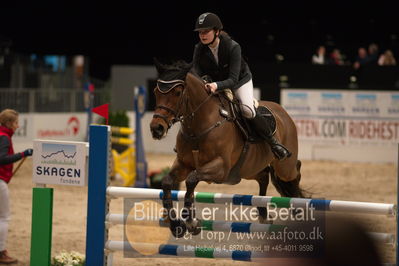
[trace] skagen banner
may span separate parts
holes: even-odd
[[[43,140],[34,140],[33,173],[33,183],[50,184],[81,186],[86,186],[86,167],[87,143],[83,142],[55,141]]]
[[[324,159],[335,159],[334,152],[330,151],[331,155],[327,155],[326,147],[340,148],[340,157],[346,152],[345,147],[358,148],[352,151],[348,150],[346,157],[354,158],[360,161],[372,161],[373,157],[379,156],[378,161],[395,161],[397,145],[399,141],[399,92],[387,91],[381,91],[377,92],[369,91],[323,90],[285,89],[281,93],[281,103],[294,120],[296,124],[300,143],[305,150],[311,146],[310,159],[321,159],[317,154],[325,153]],[[368,159],[358,153],[373,149],[372,156]]]

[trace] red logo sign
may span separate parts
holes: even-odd
[[[78,135],[80,127],[80,123],[78,118],[74,116],[73,116],[68,119],[65,129],[61,130],[51,129],[43,130],[39,130],[38,132],[38,136],[41,137],[63,137],[74,136]]]

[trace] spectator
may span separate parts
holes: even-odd
[[[335,48],[330,55],[330,58],[331,64],[336,65],[344,65],[343,55],[341,53],[339,49]]]
[[[316,53],[312,56],[312,62],[313,64],[317,64],[321,65],[326,64],[326,55],[325,57],[326,50],[324,46],[319,46]]]
[[[388,49],[382,54],[381,54],[378,60],[378,65],[383,66],[394,66],[396,65],[396,61],[394,56],[391,50],[389,49]]]
[[[373,43],[371,43],[368,47],[368,64],[375,65],[377,65],[379,54],[379,49],[377,44]]]
[[[23,152],[14,154],[14,152],[11,138],[17,128],[19,127],[18,122],[18,113],[14,110],[10,109],[6,109],[0,113],[0,264],[7,264],[16,263],[17,259],[10,257],[6,249],[6,243],[8,231],[8,223],[10,218],[9,199],[8,185],[13,175],[13,163],[27,156],[31,156],[33,152],[33,149],[28,149]]]
[[[358,50],[358,55],[355,62],[353,66],[354,66],[355,69],[359,69],[360,67],[365,65],[368,64],[369,61],[367,51],[364,47],[360,47]]]

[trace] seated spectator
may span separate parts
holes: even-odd
[[[396,61],[394,56],[391,50],[387,49],[383,54],[381,54],[378,60],[378,65],[383,66],[394,66],[396,65]]]
[[[373,43],[371,43],[368,47],[368,64],[375,65],[377,65],[379,54],[379,49],[377,44]]]
[[[326,64],[326,58],[325,56],[326,50],[324,46],[319,46],[316,53],[312,56],[312,62],[313,64],[317,64],[321,65]]]
[[[358,55],[355,62],[353,66],[355,69],[359,69],[360,67],[365,65],[369,63],[369,59],[368,56],[367,51],[364,47],[360,47],[358,50]]]
[[[339,49],[335,48],[330,55],[330,61],[332,65],[344,65],[343,55],[341,53]]]

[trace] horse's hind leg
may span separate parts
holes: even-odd
[[[301,160],[296,160],[295,166],[290,163],[292,169],[289,171],[288,165],[284,165],[284,161],[279,163],[275,164],[275,166],[270,168],[270,172],[271,180],[276,189],[282,197],[295,197],[302,198],[306,197],[303,191],[299,185],[301,177],[300,169],[301,167]]]
[[[259,185],[259,196],[266,196],[266,193],[269,182],[269,178],[270,168],[269,166],[259,173],[256,179]],[[259,221],[262,223],[266,222],[267,220],[267,209],[264,207],[257,207],[259,217]]]

